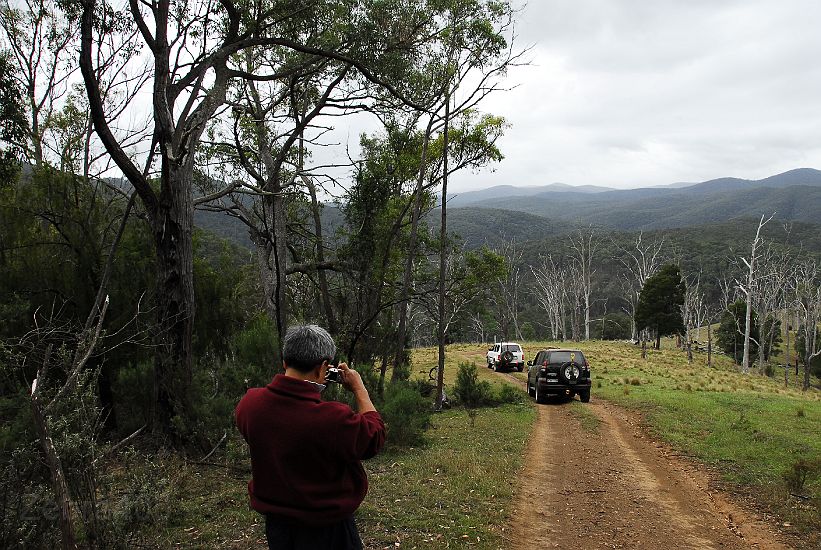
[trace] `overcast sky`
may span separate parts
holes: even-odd
[[[500,145],[506,158],[492,171],[461,175],[450,186],[454,192],[506,184],[525,186],[561,182],[573,185],[589,184],[625,188],[732,176],[757,179],[798,167],[821,168],[821,0],[531,0],[518,19],[519,46],[533,45],[530,66],[514,69],[506,81],[517,89],[488,98],[482,109],[505,117],[512,124]]]

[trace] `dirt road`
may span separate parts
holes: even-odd
[[[517,512],[512,521],[512,549],[556,548],[739,549],[757,548],[770,550],[787,548],[763,522],[731,501],[728,496],[709,489],[709,479],[705,471],[674,455],[669,449],[647,437],[632,414],[618,407],[596,400],[586,405],[601,422],[595,431],[583,428],[578,415],[566,401],[539,406],[539,415],[527,453],[514,508]]]

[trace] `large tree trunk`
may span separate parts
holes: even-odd
[[[189,394],[192,376],[192,338],[195,304],[193,277],[193,206],[191,192],[191,182],[186,180],[191,171],[181,168],[167,172],[173,181],[165,183],[152,219],[152,226],[156,255],[156,299],[158,329],[155,337],[154,386],[156,409],[153,416],[154,428],[171,434],[172,419],[188,412]]]
[[[276,332],[275,337],[277,341],[277,362],[281,357],[281,341],[287,328],[286,276],[287,262],[287,244],[285,210],[283,200],[277,188],[274,195],[267,195],[262,198],[263,230],[255,233],[252,238],[256,247],[257,266],[259,271],[265,297],[265,305],[266,313],[274,325]]]
[[[398,306],[399,312],[396,347],[393,360],[391,382],[396,381],[400,370],[400,366],[405,357],[405,346],[410,288],[412,283],[413,265],[418,232],[419,219],[422,207],[422,194],[425,177],[427,170],[427,160],[431,129],[435,118],[431,116],[424,135],[415,192],[413,199],[414,203],[411,216],[411,226],[407,254],[405,260],[400,302]]]
[[[441,410],[444,399],[444,378],[446,329],[445,308],[447,280],[446,282],[448,253],[447,238],[447,197],[448,175],[448,149],[450,102],[450,94],[446,96],[443,146],[443,174],[441,216],[440,249],[439,298],[438,310],[439,320],[437,333],[438,339],[438,358],[437,395],[435,405],[436,410]]]
[[[318,264],[322,264],[325,262],[324,249],[324,242],[322,229],[321,212],[321,208],[317,199],[316,188],[311,178],[303,177],[310,193],[316,241],[316,259]],[[329,286],[325,269],[319,268],[317,272],[319,283],[321,305],[324,311],[326,319],[328,331],[333,335],[337,335],[337,326],[330,295]],[[300,147],[300,154],[303,152]]]

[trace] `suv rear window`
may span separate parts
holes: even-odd
[[[503,345],[501,351],[504,351],[521,352],[521,347],[518,345]]]
[[[579,364],[584,364],[585,359],[581,351],[554,351],[549,353],[549,361],[551,364],[562,363],[573,361]],[[571,359],[571,354],[575,357]]]

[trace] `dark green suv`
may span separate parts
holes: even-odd
[[[591,380],[590,367],[588,362],[581,350],[575,349],[545,349],[538,352],[533,360],[527,362],[528,368],[527,388],[529,395],[535,397],[537,403],[544,403],[549,395],[567,396],[571,398],[578,393],[581,402],[589,402],[590,398]]]

